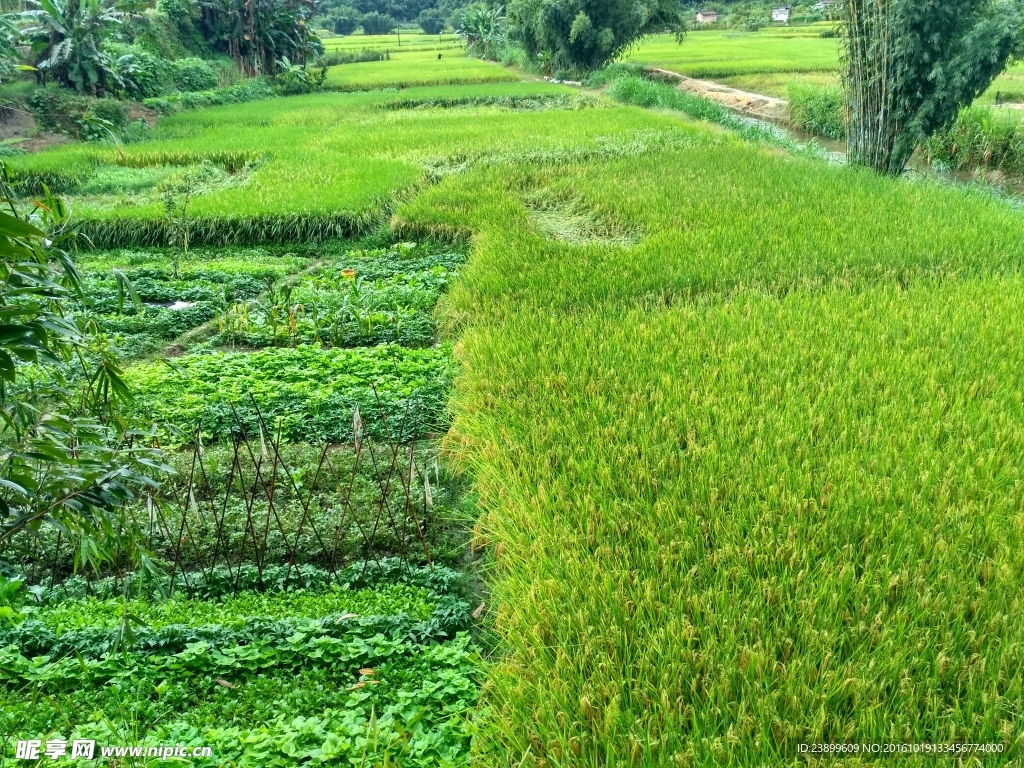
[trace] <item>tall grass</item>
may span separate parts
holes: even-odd
[[[787,92],[791,123],[797,128],[813,135],[838,140],[846,138],[846,129],[844,113],[844,99],[842,90],[839,86],[817,87],[809,84],[793,83],[788,87]]]
[[[925,149],[931,161],[940,163],[954,170],[995,170],[1016,176],[1024,175],[1024,117],[1016,110],[974,106],[962,110],[952,127],[935,134],[927,143]]]

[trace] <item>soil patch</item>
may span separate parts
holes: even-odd
[[[788,102],[775,97],[749,92],[723,85],[713,81],[696,79],[668,70],[657,68],[650,68],[647,72],[659,78],[676,82],[678,89],[690,93],[712,100],[736,112],[759,119],[771,121],[788,121],[789,115]]]

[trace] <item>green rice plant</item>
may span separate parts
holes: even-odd
[[[367,234],[380,224],[380,216],[372,211],[330,214],[299,214],[210,217],[195,217],[190,220],[190,243],[197,245],[287,244],[297,242],[317,243],[335,239],[354,238]],[[164,219],[136,216],[125,218],[110,216],[99,219],[81,218],[78,223],[78,231],[97,248],[136,247],[157,247],[170,242],[174,224]],[[145,211],[155,217],[155,206]]]
[[[498,653],[484,696],[477,760],[490,765],[782,765],[799,760],[800,743],[997,742],[1010,762],[1020,754],[1024,692],[1021,537],[1019,464],[1024,455],[1019,304],[1024,298],[1023,224],[1013,207],[968,190],[915,185],[784,155],[727,137],[637,157],[558,166],[483,166],[447,178],[395,212],[412,227],[462,226],[473,234],[474,251],[444,303],[446,325],[461,336],[448,445],[459,466],[473,474],[483,513],[478,526],[494,558],[490,574]],[[642,233],[636,242],[573,242],[554,238],[534,221],[527,205],[539,197],[564,200]]]
[[[820,88],[811,85],[795,83],[789,86],[787,93],[791,124],[809,134],[835,140],[845,139],[846,133],[843,92],[839,86]]]
[[[722,77],[756,73],[837,71],[839,64],[839,47],[837,39],[823,39],[817,35],[797,35],[767,34],[768,29],[754,33],[734,31],[698,31],[691,31],[681,44],[670,34],[651,36],[640,43],[622,59],[627,61],[663,68],[694,77],[716,79]]]
[[[429,52],[422,55],[399,56],[395,55],[385,61],[350,64],[329,68],[325,89],[341,91],[365,90],[385,87],[406,88],[413,86],[473,83],[508,82],[519,80],[519,76],[495,63],[453,53],[436,54]]]

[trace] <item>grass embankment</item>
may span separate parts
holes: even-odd
[[[694,135],[691,146],[631,159],[545,169],[482,169],[444,181],[398,212],[407,227],[471,226],[476,249],[449,299],[448,317],[462,332],[450,448],[475,475],[485,514],[479,527],[494,549],[492,585],[502,657],[490,670],[478,762],[499,765],[803,765],[799,743],[994,742],[1020,757],[1024,675],[1022,464],[1024,460],[1024,349],[1020,313],[1024,224],[1007,206],[967,192],[898,182]],[[633,231],[636,243],[551,240],[536,223],[538,202],[590,216],[596,230]]]

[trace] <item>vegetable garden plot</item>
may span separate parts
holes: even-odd
[[[98,321],[127,356],[154,352],[187,332],[218,317],[234,302],[255,299],[290,274],[308,265],[308,257],[299,249],[300,255],[285,250],[253,249],[202,249],[188,253],[168,248],[159,251],[89,252],[78,261],[83,277],[87,305],[78,304],[75,309]]]
[[[313,764],[336,761],[401,759],[403,765],[462,765],[468,760],[468,719],[477,698],[478,657],[462,630],[468,622],[468,606],[459,596],[459,579],[448,569],[410,569],[386,560],[379,566],[349,568],[341,586],[314,569],[304,568],[308,586],[235,591],[217,599],[215,572],[191,573],[194,584],[207,578],[204,602],[178,596],[154,604],[137,596],[86,598],[64,595],[60,589],[38,594],[39,601],[17,607],[18,624],[0,630],[0,725],[8,733],[36,732],[50,739],[94,739],[99,745],[180,743],[213,747],[213,757],[193,764],[251,766]],[[127,610],[139,610],[150,623],[125,633]]]
[[[368,252],[350,252],[339,258],[330,260],[315,272],[292,284],[268,291],[260,301],[242,300],[229,304],[210,343],[223,346],[265,347],[315,343],[336,347],[353,347],[392,343],[407,347],[426,347],[434,342],[436,330],[431,314],[438,298],[446,289],[465,256],[457,252],[430,253],[410,244],[400,244],[397,248]]]

